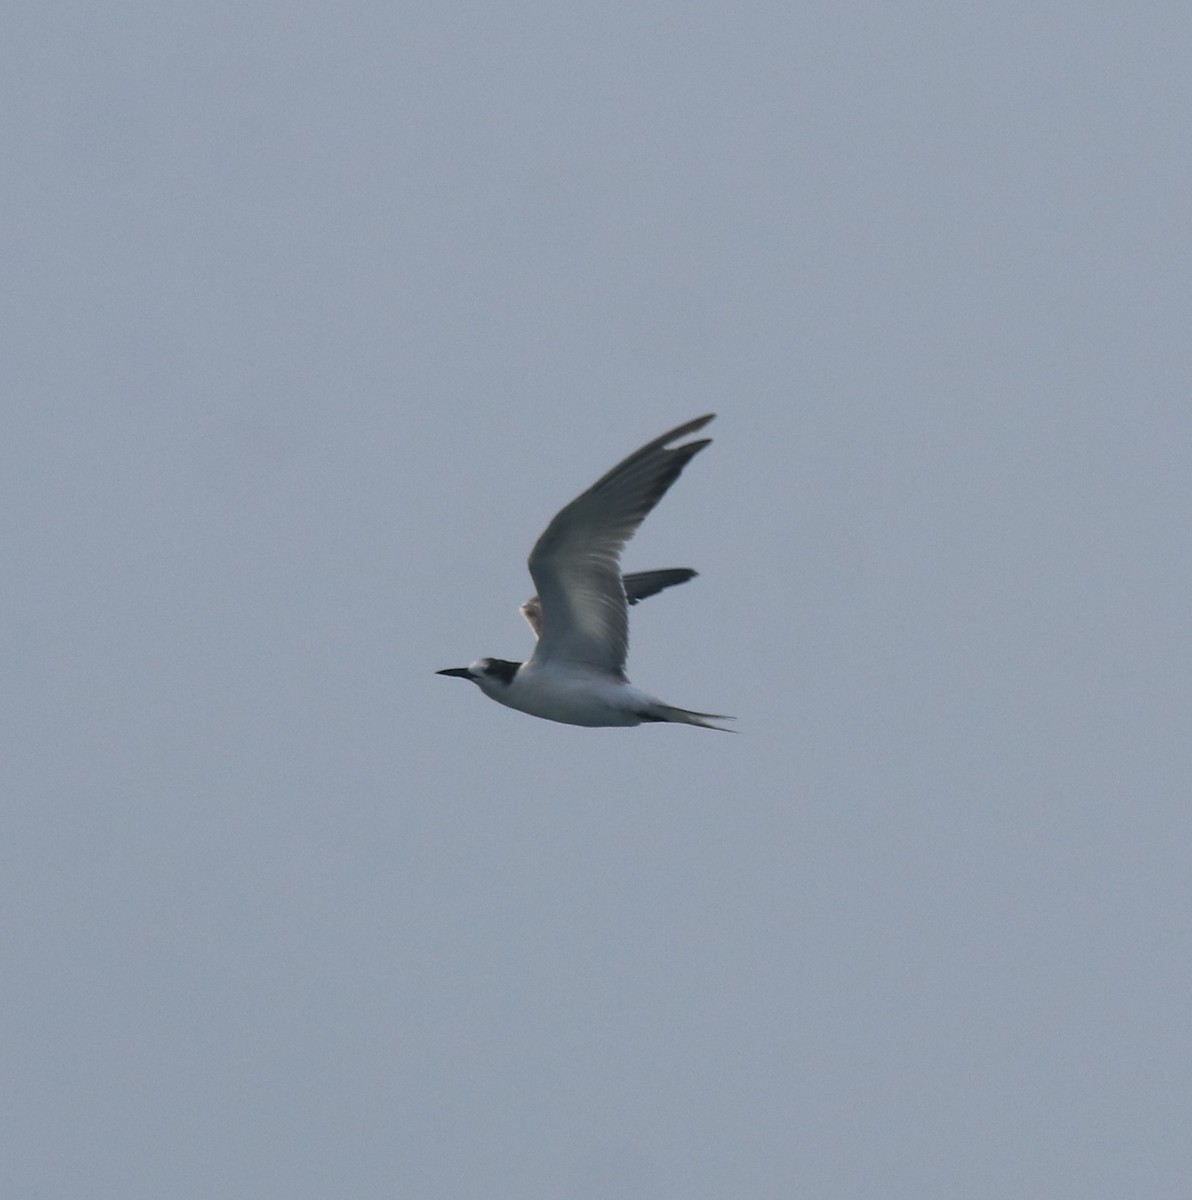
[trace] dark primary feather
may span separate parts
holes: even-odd
[[[633,605],[666,589],[688,581],[698,574],[695,570],[688,568],[662,569],[623,575],[623,583],[628,604]]]

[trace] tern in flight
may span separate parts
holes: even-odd
[[[645,722],[672,722],[723,730],[710,722],[733,718],[670,706],[631,686],[625,674],[628,645],[628,606],[693,577],[696,572],[684,567],[622,576],[620,560],[623,547],[694,456],[711,442],[709,438],[671,445],[708,425],[714,415],[705,415],[671,430],[630,455],[554,516],[532,550],[527,565],[538,592],[520,608],[538,639],[533,655],[524,663],[484,657],[467,667],[444,669],[436,673],[471,680],[488,697],[516,710],[558,722],[588,727],[635,726]]]

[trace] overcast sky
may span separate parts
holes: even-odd
[[[13,5],[0,49],[3,162],[0,508],[4,528],[0,1028],[3,1038],[0,1191],[18,1200],[773,1200],[1185,1200],[1192,1175],[1192,679],[1189,334],[1192,8],[1170,2],[453,3],[113,2]],[[555,510],[646,439],[708,411],[713,438],[628,548],[626,569],[695,566],[699,578],[632,610],[631,679],[670,703],[737,715],[740,737],[675,726],[589,731],[526,718],[435,669],[528,654],[526,552]]]

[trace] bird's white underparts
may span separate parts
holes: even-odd
[[[589,727],[634,726],[647,722],[670,722],[723,730],[711,722],[733,718],[671,706],[633,687],[626,676],[629,606],[696,575],[690,568],[674,568],[622,575],[620,557],[624,546],[694,456],[711,443],[709,438],[680,442],[712,421],[713,413],[678,426],[630,455],[554,516],[532,550],[527,564],[538,592],[520,608],[538,639],[533,655],[525,662],[483,657],[467,667],[443,669],[438,674],[471,680],[491,699],[528,714],[563,723]]]

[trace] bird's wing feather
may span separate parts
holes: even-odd
[[[542,609],[539,597],[534,595],[521,605],[519,610],[531,628],[536,638],[540,637],[542,625]]]
[[[623,575],[623,583],[628,604],[633,605],[666,589],[688,581],[698,574],[693,568],[670,568]]]
[[[670,568],[627,574],[622,577],[627,603],[633,605],[666,589],[688,581],[698,574],[693,568]],[[519,610],[530,626],[536,638],[540,635],[542,624],[542,609],[539,597],[535,595],[528,599]]]
[[[623,675],[628,646],[627,594],[620,570],[620,554],[626,542],[680,474],[687,462],[710,442],[707,438],[670,448],[671,443],[704,427],[713,417],[709,414],[673,429],[629,456],[563,509],[552,519],[529,556],[529,569],[538,591],[540,630],[534,661],[558,660],[581,663]],[[533,628],[535,619],[526,613]]]

